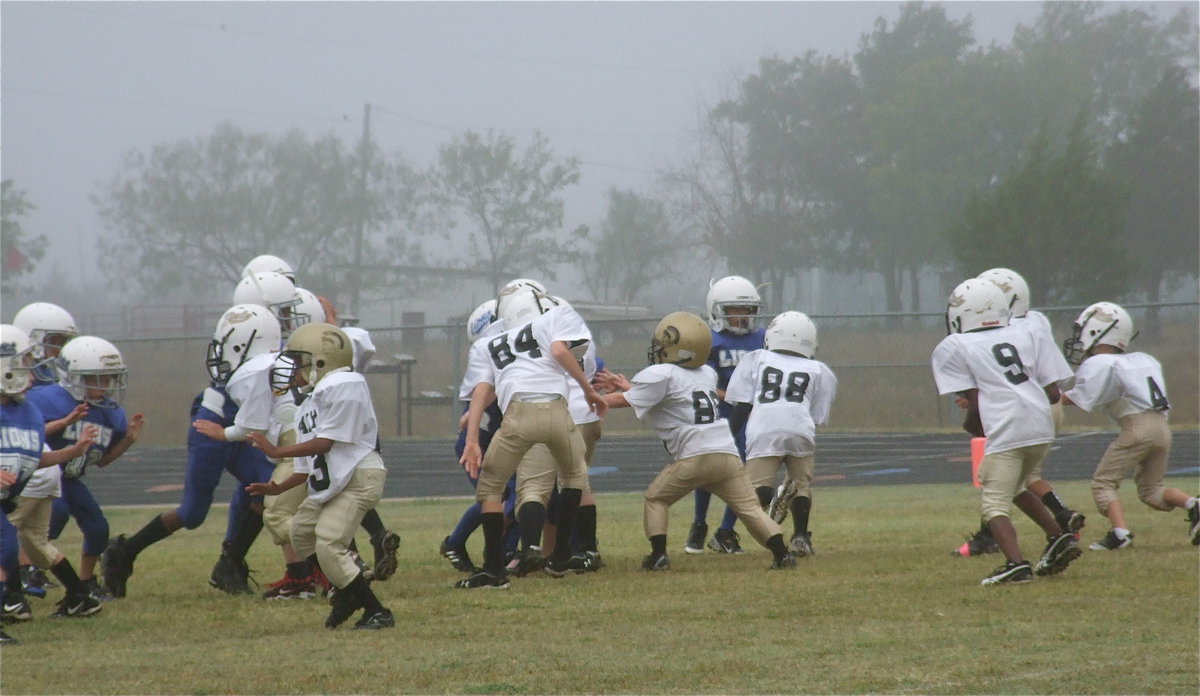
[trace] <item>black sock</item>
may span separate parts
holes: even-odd
[[[767,510],[774,495],[775,489],[769,486],[759,486],[754,489],[760,504],[764,511]]]
[[[243,561],[249,549],[263,528],[263,522],[262,515],[256,513],[252,510],[247,510],[242,516],[233,537],[228,546],[227,552],[230,557],[237,561]]]
[[[1052,489],[1041,497],[1041,500],[1052,513],[1057,513],[1062,512],[1067,508]]]
[[[595,504],[579,506],[573,532],[574,548],[581,552],[598,552],[598,544],[596,536],[597,522],[597,509]]]
[[[571,557],[570,541],[571,531],[574,528],[578,513],[582,490],[578,488],[564,488],[560,490],[558,524],[559,532],[556,536],[556,542],[553,556],[561,560]]]
[[[546,521],[546,509],[540,502],[531,501],[521,505],[516,514],[522,550],[528,549],[532,546],[540,546],[543,527]]]
[[[385,527],[376,509],[373,508],[365,514],[361,523],[361,527],[373,537],[385,529]]]
[[[167,529],[160,515],[156,515],[152,520],[132,536],[128,538],[126,548],[134,558],[147,547],[169,536],[173,533]]]
[[[776,534],[769,538],[765,545],[772,553],[775,561],[781,560],[787,553],[787,548],[784,542],[782,534]]]
[[[808,525],[811,507],[811,498],[797,495],[791,502],[791,510],[793,517],[793,526],[795,534],[808,534]]]
[[[651,545],[652,553],[665,555],[667,547],[667,534],[652,535],[649,539]]]
[[[493,574],[502,574],[504,570],[504,547],[503,536],[504,516],[503,512],[485,512],[480,515],[481,525],[483,529],[485,542],[484,551],[484,570]]]
[[[360,571],[353,580],[344,587],[341,591],[349,593],[353,596],[357,596],[364,609],[364,616],[369,616],[382,610],[383,606],[378,600],[371,589],[369,584]]]
[[[87,591],[72,565],[65,557],[48,569],[58,578],[69,595],[73,595],[78,596],[87,594]]]
[[[307,561],[300,561],[292,563],[288,563],[286,567],[286,575],[295,580],[303,580],[312,574]]]

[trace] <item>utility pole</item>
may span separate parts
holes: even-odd
[[[363,240],[367,205],[367,177],[369,166],[368,160],[370,151],[370,104],[364,104],[363,131],[360,146],[360,171],[356,212],[353,265],[350,271],[350,314],[361,319],[360,310],[361,275]]]

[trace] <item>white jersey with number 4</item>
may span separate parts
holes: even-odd
[[[1124,416],[1147,411],[1168,411],[1169,405],[1161,365],[1154,357],[1141,352],[1118,354],[1096,354],[1085,359],[1076,372],[1074,387],[1065,393],[1071,401],[1088,413],[1099,407],[1104,408],[1115,421]],[[1116,410],[1108,408],[1114,404],[1121,404]]]
[[[830,368],[818,360],[759,349],[743,356],[732,373],[724,399],[730,403],[746,403],[753,407],[746,424],[746,459],[788,455],[804,456],[814,453],[815,426],[827,422],[832,402],[836,394],[837,380]]]
[[[384,468],[378,458],[363,459],[373,452],[378,438],[378,426],[368,387],[364,375],[344,369],[328,373],[321,379],[307,399],[298,407],[296,415],[297,445],[319,437],[334,441],[332,447],[326,454],[294,458],[295,472],[308,474],[308,497],[322,503],[327,502],[347,485],[355,469],[361,465],[365,468]]]
[[[1049,402],[1043,388],[1056,380],[1045,368],[1049,361],[1041,353],[1039,343],[1023,328],[1012,325],[990,330],[948,335],[936,347],[932,356],[932,368],[939,393],[944,395],[977,389],[979,414],[987,440],[985,453],[996,453],[1031,445],[1053,442],[1055,433]]]
[[[501,411],[505,411],[516,393],[557,394],[565,399],[568,394],[567,384],[569,377],[551,354],[551,345],[555,342],[591,341],[591,334],[582,317],[571,307],[558,306],[520,326],[512,328],[490,338],[480,339],[473,345],[468,365],[482,367],[476,383],[485,382],[495,387]]]
[[[706,365],[696,368],[684,368],[676,365],[660,364],[650,366],[637,373],[631,381],[632,388],[623,394],[639,419],[656,430],[672,459],[679,460],[709,453],[728,453],[738,456],[738,451],[727,422],[718,414],[717,375],[711,366]]]

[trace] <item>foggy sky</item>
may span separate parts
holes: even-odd
[[[806,51],[851,56],[877,16],[895,22],[900,2],[643,3],[273,2],[118,3],[13,2],[0,3],[0,139],[0,168],[39,208],[22,222],[28,233],[47,235],[52,248],[32,282],[41,288],[55,269],[92,284],[100,279],[89,260],[101,228],[88,197],[117,171],[122,153],[185,139],[206,138],[221,121],[231,121],[245,130],[281,133],[296,127],[312,137],[332,132],[349,144],[360,138],[364,103],[372,103],[372,136],[386,152],[400,152],[421,169],[454,133],[491,128],[516,135],[523,145],[534,130],[543,131],[557,155],[581,158],[581,184],[569,190],[564,228],[597,223],[604,214],[604,192],[613,185],[644,190],[654,180],[653,171],[678,160],[700,107],[712,104],[768,54],[798,55]],[[1041,10],[1034,2],[943,2],[953,19],[972,15],[977,43],[1007,43],[1017,22],[1031,24]],[[40,299],[56,301],[51,288]]]

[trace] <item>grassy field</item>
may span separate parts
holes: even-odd
[[[600,539],[607,567],[597,573],[556,580],[547,576],[516,579],[508,591],[463,591],[450,588],[457,575],[435,551],[467,500],[387,501],[380,507],[384,517],[403,537],[400,572],[374,588],[398,618],[395,630],[372,632],[321,629],[328,607],[318,600],[275,602],[225,596],[205,584],[223,533],[225,515],[216,510],[199,530],[179,533],[140,556],[126,597],[91,619],[47,619],[60,590],[34,603],[35,621],[8,628],[23,644],[2,649],[0,693],[180,694],[443,693],[483,694],[640,693],[1196,694],[1200,688],[1197,548],[1188,543],[1183,515],[1154,513],[1124,494],[1137,546],[1117,553],[1086,552],[1063,575],[1013,587],[983,588],[978,583],[1000,560],[995,555],[963,560],[948,555],[977,519],[977,493],[967,485],[820,488],[811,525],[818,554],[790,573],[768,572],[769,553],[755,546],[742,556],[688,556],[680,550],[692,512],[689,499],[672,509],[671,572],[651,574],[637,571],[647,547],[641,532],[641,497],[635,494],[601,495]],[[261,537],[248,559],[263,583],[278,579],[282,568],[277,552]],[[109,509],[113,533],[136,531],[157,510]],[[1017,519],[1026,555],[1034,560],[1044,544],[1030,522]],[[1089,500],[1085,482],[1060,485],[1068,500]],[[72,526],[59,546],[75,560],[81,539]],[[1082,540],[1093,541],[1105,531],[1102,519],[1092,514]]]

